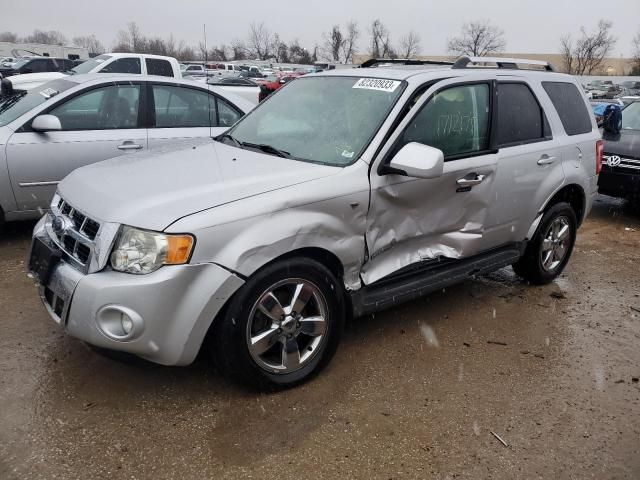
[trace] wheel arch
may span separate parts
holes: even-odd
[[[570,184],[564,186],[550,197],[542,210],[542,214],[554,205],[561,202],[569,203],[576,215],[577,222],[579,227],[582,223],[586,206],[586,195],[584,190],[579,184]]]

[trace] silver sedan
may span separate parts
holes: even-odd
[[[50,204],[58,182],[76,168],[121,155],[175,143],[179,140],[218,136],[255,106],[251,102],[220,87],[173,78],[135,75],[118,75],[92,74],[71,76],[55,80],[28,91],[4,91],[0,99],[0,222],[39,217]]]

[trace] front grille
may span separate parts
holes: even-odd
[[[60,197],[58,201],[52,207],[52,212],[54,217],[60,217],[64,220],[65,228],[57,233],[53,225],[51,229],[54,239],[65,253],[85,270],[91,258],[92,253],[94,249],[94,242],[100,230],[100,223],[90,218]]]
[[[605,167],[614,172],[627,171],[631,173],[638,173],[640,170],[640,160],[636,159],[625,158],[619,155],[620,161],[619,165],[610,165],[610,157],[615,156],[605,153],[604,164]]]

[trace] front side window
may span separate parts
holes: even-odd
[[[105,87],[97,88],[83,94],[79,95],[52,109],[49,113],[58,117],[62,126],[62,130],[68,131],[73,130],[93,130],[126,129],[137,128],[140,91],[140,85],[112,85]]]
[[[49,71],[49,64],[50,60],[46,59],[34,59],[27,63],[24,68],[24,71],[30,73],[36,73],[45,72]]]
[[[218,116],[218,124],[212,126],[225,127],[229,127],[236,123],[243,115],[222,99],[218,98],[216,99]]]
[[[309,77],[296,80],[247,115],[229,133],[239,142],[276,148],[283,154],[297,159],[339,166],[347,165],[356,161],[373,137],[404,89],[404,83],[397,80],[335,76],[337,77]]]
[[[208,127],[215,123],[216,114],[215,109],[215,102],[212,96],[206,92],[198,89],[167,85],[152,85],[155,107],[155,127],[160,128],[195,127]]]
[[[444,154],[445,158],[460,155],[471,154],[488,149],[489,141],[489,93],[490,89],[488,84],[454,86],[438,92],[428,101],[408,125],[402,134],[396,147],[396,151],[410,142],[416,142],[440,149]]]
[[[147,73],[150,75],[156,75],[160,76],[173,77],[173,70],[171,65],[169,61],[160,59],[147,58],[146,61]]]
[[[120,58],[107,65],[99,71],[102,73],[118,73],[137,74],[141,74],[141,64],[139,58],[127,58]]]
[[[517,83],[500,83],[498,87],[497,140],[498,146],[514,146],[544,140],[547,136],[545,131],[546,119],[543,111],[530,89],[525,84]]]

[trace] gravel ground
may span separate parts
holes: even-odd
[[[49,319],[23,269],[32,224],[10,225],[0,238],[0,479],[71,479],[338,478],[506,478],[585,479],[640,478],[640,256],[640,217],[629,213],[622,203],[602,196],[580,232],[573,257],[563,276],[551,285],[535,287],[524,284],[508,268],[379,314],[351,322],[335,359],[320,376],[299,388],[274,394],[254,394],[225,383],[205,358],[186,368],[160,367],[141,361],[123,363],[103,357],[60,331]]]

